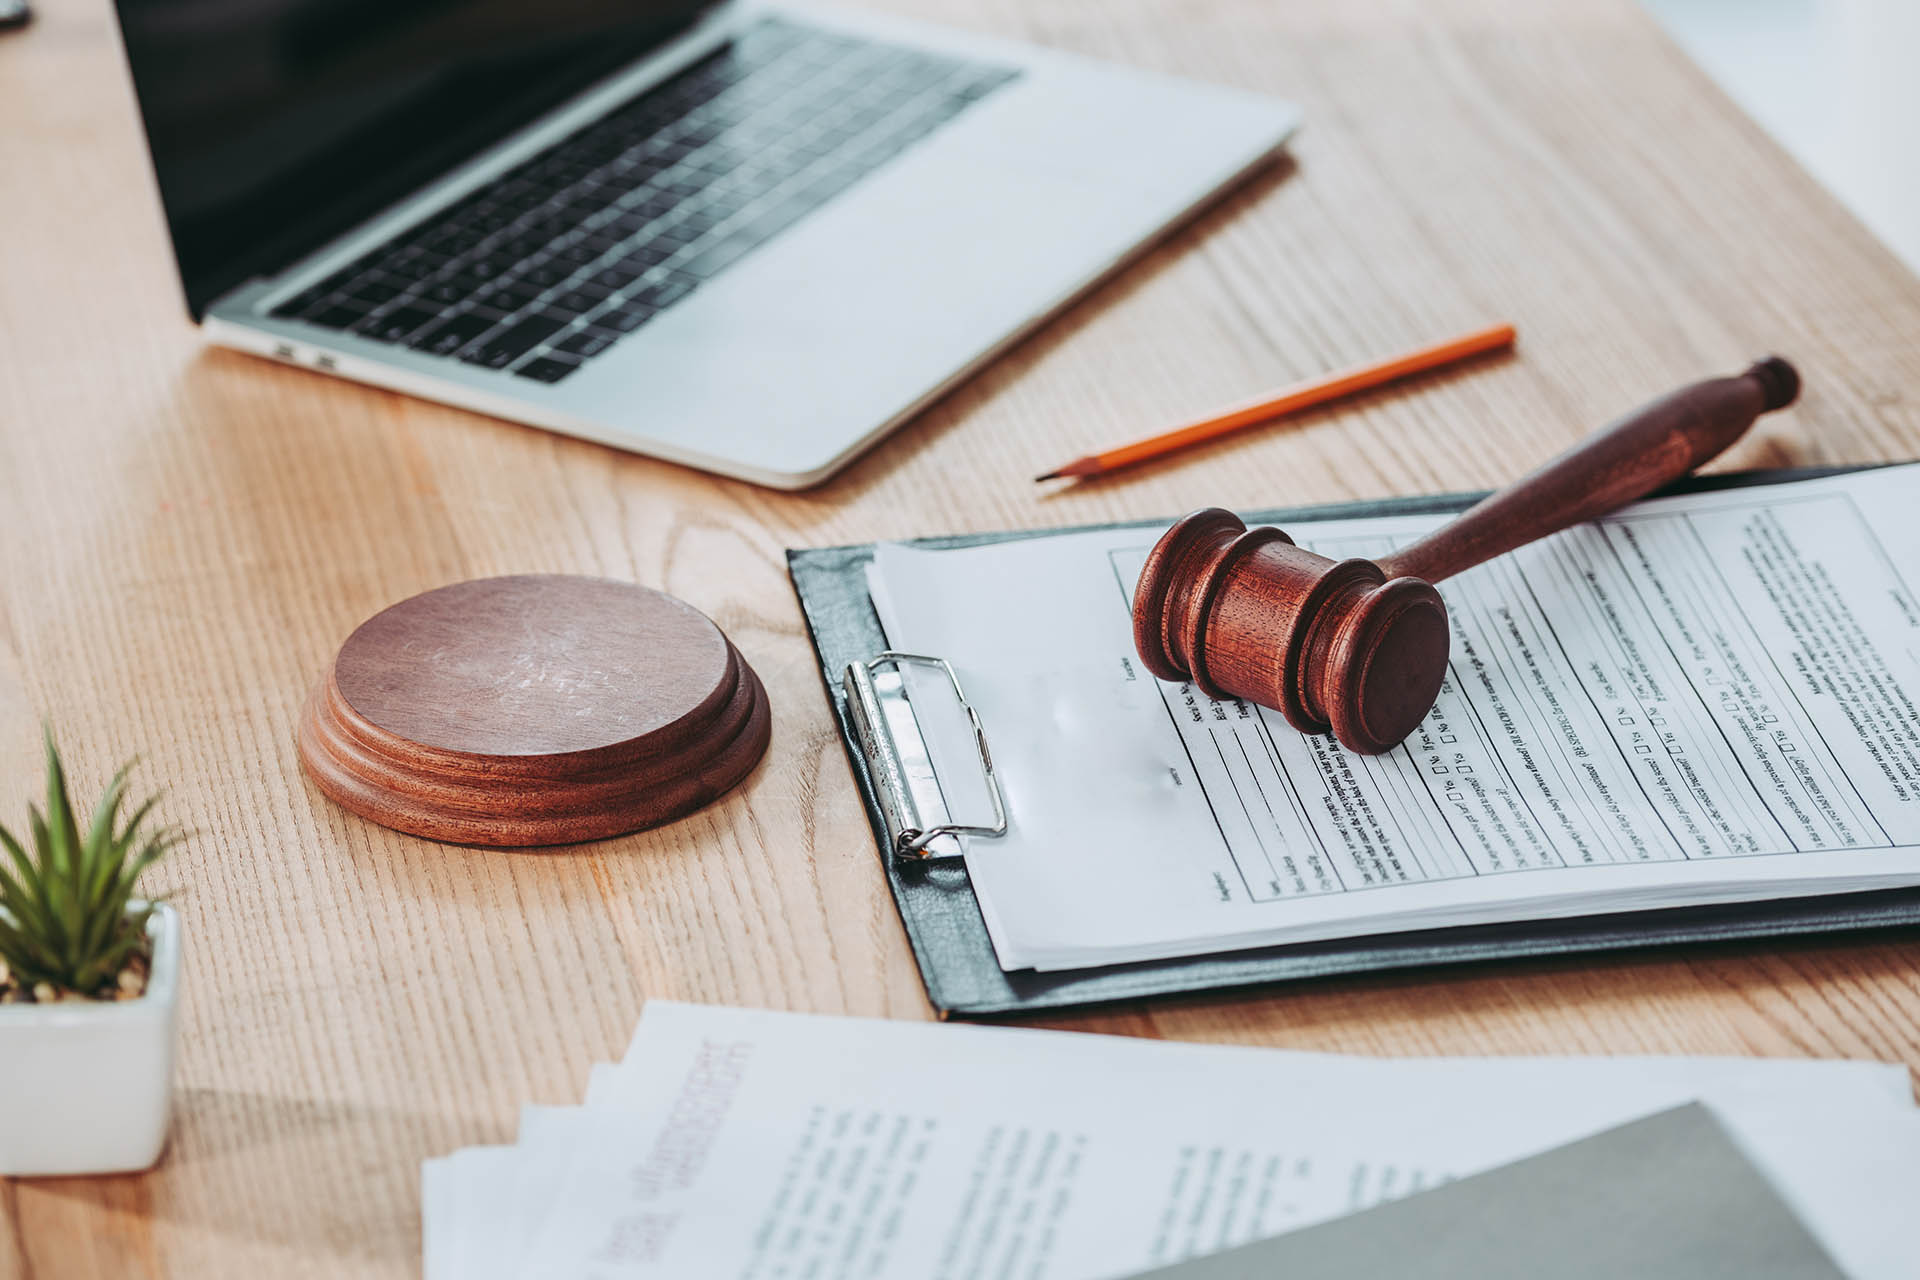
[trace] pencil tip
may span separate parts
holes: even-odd
[[[1036,477],[1036,483],[1057,479],[1080,478],[1098,470],[1098,458],[1089,456],[1075,459],[1051,471]]]

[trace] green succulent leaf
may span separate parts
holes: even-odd
[[[118,848],[114,826],[118,810],[124,797],[128,775],[133,765],[129,762],[117,771],[97,805],[83,845],[86,850],[106,850],[109,856],[98,858],[93,865],[86,867],[86,881],[83,887],[89,901],[97,897],[105,884],[111,863],[117,863]]]
[[[177,828],[147,826],[160,796],[149,797],[122,819],[132,761],[120,769],[101,794],[84,829],[78,820],[65,770],[50,730],[46,734],[46,783],[44,809],[30,804],[26,843],[0,825],[0,954],[18,984],[44,983],[89,995],[109,989],[129,961],[144,951],[151,905],[132,908],[140,876],[186,837]]]

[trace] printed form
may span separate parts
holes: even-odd
[[[1158,528],[1067,534],[951,552],[882,545],[869,578],[891,646],[949,658],[984,719],[1010,809],[1008,837],[970,842],[967,864],[1002,967],[1055,969],[1382,932],[1920,885],[1920,628],[1912,567],[1920,563],[1920,467],[1898,467],[1838,477],[1650,501],[1523,549],[1439,585],[1453,623],[1449,672],[1435,709],[1399,749],[1371,758],[1293,730],[1278,713],[1151,678],[1132,653],[1130,593]],[[1296,541],[1332,558],[1377,557],[1450,519],[1431,515],[1289,526]],[[952,809],[975,811],[978,768],[961,736],[930,728],[927,743]],[[945,724],[936,685],[909,682],[924,724]]]

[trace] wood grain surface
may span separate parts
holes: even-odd
[[[0,791],[13,814],[34,786],[37,722],[50,715],[85,785],[137,751],[144,783],[172,786],[167,815],[201,832],[160,876],[185,915],[186,971],[173,1141],[156,1174],[95,1180],[0,1183],[0,1277],[401,1277],[418,1271],[418,1160],[511,1135],[521,1102],[577,1102],[590,1062],[618,1054],[646,996],[921,1019],[926,1008],[782,569],[785,546],[1496,486],[1651,395],[1775,350],[1795,360],[1806,391],[1721,460],[1728,467],[1904,459],[1920,451],[1920,285],[1673,48],[1630,0],[887,0],[906,12],[1299,99],[1309,121],[1289,161],[1245,186],[821,489],[787,496],[204,347],[185,318],[106,0],[47,0],[35,26],[0,42]],[[346,816],[301,779],[293,745],[301,700],[352,626],[390,602],[464,577],[571,571],[635,580],[679,595],[717,620],[768,684],[775,716],[769,757],[736,793],[680,824],[572,852],[518,855],[429,845]],[[1077,1029],[1379,1053],[1704,1053],[1873,1056],[1920,1064],[1920,943],[1910,935],[1412,974],[1060,1019]],[[1504,318],[1520,326],[1518,354],[1042,500],[1030,479],[1047,466],[1271,387]]]
[[[333,664],[333,677],[345,702],[380,728],[437,749],[488,756],[552,757],[596,752],[658,735],[703,712],[710,714],[730,684],[729,644],[712,622],[678,599],[632,583],[580,575],[534,574],[472,579],[422,593],[383,610],[353,630]]]

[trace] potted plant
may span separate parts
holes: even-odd
[[[181,838],[175,829],[147,827],[157,796],[121,818],[130,764],[117,773],[83,827],[72,804],[64,770],[50,732],[46,736],[46,808],[31,807],[25,841],[0,825],[0,1082],[0,1175],[19,1176],[118,1172],[149,1168],[159,1157],[167,1126],[181,945],[178,915],[171,907],[135,897],[138,877]]]

